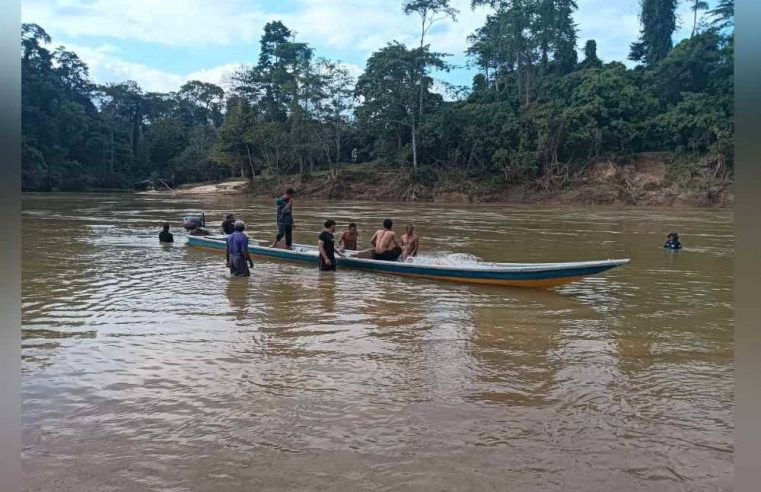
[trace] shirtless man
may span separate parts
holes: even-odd
[[[357,250],[357,235],[358,237],[357,227],[355,223],[350,223],[348,229],[349,230],[344,231],[340,237],[338,244],[339,251],[344,251],[345,249],[352,250]]]
[[[405,234],[400,237],[400,244],[402,248],[402,253],[401,257],[403,261],[410,257],[416,256],[419,245],[419,238],[415,232],[415,227],[409,224],[405,226]]]
[[[389,219],[385,219],[383,223],[383,229],[377,230],[370,240],[373,247],[372,253],[375,260],[396,261],[402,252],[401,247],[392,228],[393,222]]]

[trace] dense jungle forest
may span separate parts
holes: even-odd
[[[407,0],[399,14],[413,16],[420,21],[420,39],[412,47],[393,40],[370,56],[362,73],[356,79],[342,62],[321,58],[305,39],[298,39],[284,23],[275,20],[264,26],[257,59],[231,75],[226,87],[192,80],[170,93],[147,92],[133,81],[97,85],[91,80],[87,65],[73,52],[57,46],[41,25],[22,25],[23,190],[32,191],[132,188],[159,183],[173,187],[184,183],[242,177],[305,175],[366,162],[425,180],[452,168],[499,183],[560,187],[591,162],[602,159],[617,161],[642,152],[665,152],[691,161],[711,175],[731,178],[733,166],[733,0],[721,0],[712,8],[701,0],[688,0],[695,17],[676,19],[677,0],[641,0],[641,35],[629,48],[629,62],[599,60],[595,39],[578,39],[574,15],[578,11],[575,0],[473,0],[472,5],[491,9],[484,25],[469,36],[467,54],[471,67],[477,70],[470,87],[447,87],[435,81],[435,74],[452,68],[446,55],[428,44],[426,36],[435,23],[457,22],[458,13],[447,0]],[[672,39],[678,22],[689,23],[692,35],[674,45]]]

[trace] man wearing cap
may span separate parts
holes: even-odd
[[[245,277],[250,276],[250,271],[249,267],[253,269],[253,263],[248,250],[249,237],[243,232],[245,229],[245,223],[239,220],[234,223],[234,232],[227,237],[226,260],[226,264],[230,270],[231,275],[237,277]]]

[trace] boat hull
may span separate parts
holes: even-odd
[[[558,263],[552,264],[494,264],[497,266],[487,268],[430,266],[396,261],[384,261],[346,257],[337,259],[337,266],[377,273],[383,273],[434,280],[463,283],[504,286],[544,288],[555,287],[577,281],[586,276],[598,274],[629,262],[629,260],[611,260],[592,262]],[[319,263],[316,248],[294,245],[294,251],[251,244],[248,252],[253,256],[298,263],[313,264]],[[188,244],[197,248],[220,253],[224,253],[226,246],[224,238],[188,236]]]

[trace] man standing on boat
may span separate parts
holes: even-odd
[[[334,235],[335,229],[335,221],[329,219],[324,224],[325,229],[321,233],[318,238],[319,260],[319,269],[322,271],[335,271],[336,267]],[[338,255],[342,255],[339,251]]]
[[[395,233],[392,229],[393,223],[391,219],[385,219],[383,223],[383,229],[377,230],[370,240],[373,247],[373,259],[387,261],[396,261],[402,253],[402,249],[396,237]]]
[[[351,251],[353,250],[357,250],[357,236],[358,238],[357,225],[354,223],[350,223],[347,230],[343,232],[339,240],[338,246],[339,251],[343,251],[347,249]]]
[[[286,249],[291,249],[292,245],[292,236],[293,222],[292,209],[294,190],[290,188],[286,190],[284,195],[276,200],[277,212],[276,220],[278,228],[278,233],[271,247],[275,247],[278,242],[284,237]]]
[[[226,258],[226,263],[232,276],[239,277],[250,276],[250,271],[249,267],[253,269],[253,263],[248,249],[249,239],[245,233],[244,235],[245,225],[243,221],[236,221],[234,225],[234,232],[227,237]]]

